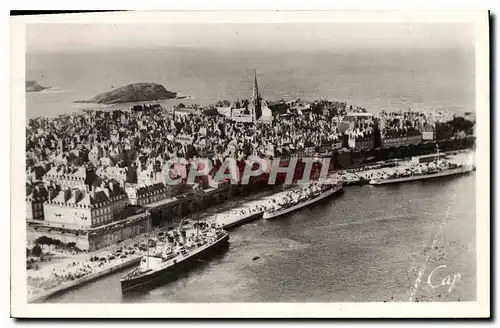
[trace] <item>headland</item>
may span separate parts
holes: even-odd
[[[51,88],[40,85],[37,81],[30,80],[32,81],[26,81],[25,84],[25,91],[28,92],[37,92],[45,90]]]

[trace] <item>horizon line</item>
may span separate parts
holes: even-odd
[[[244,47],[225,48],[215,47],[179,46],[147,46],[143,45],[134,47],[125,45],[108,47],[100,47],[72,49],[43,49],[31,50],[26,47],[25,55],[42,55],[77,54],[93,54],[114,53],[122,51],[189,51],[208,52],[224,54],[231,53],[249,53],[254,54],[263,53],[284,53],[291,54],[295,53],[299,54],[304,53],[352,53],[358,51],[383,52],[391,52],[395,53],[402,52],[412,52],[453,51],[466,53],[475,51],[475,45],[465,46],[452,45],[440,46],[434,45],[413,47],[400,45],[392,46],[390,45],[378,47],[374,47],[370,45],[361,45],[344,46],[336,48],[329,48],[321,47],[312,49],[308,48],[299,48],[295,49],[287,48],[268,48],[264,47],[259,49]]]

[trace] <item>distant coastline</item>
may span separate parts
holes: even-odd
[[[186,96],[181,95],[176,92],[170,91],[160,84],[150,83],[136,83],[134,84],[130,84],[107,92],[101,93],[88,100],[78,100],[74,102],[77,103],[112,104],[129,103],[137,102],[156,101],[170,99],[184,99]]]
[[[50,87],[46,87],[41,85],[36,81],[30,80],[32,81],[26,81],[25,84],[25,91],[28,92],[37,92],[42,91],[48,89],[50,89]]]

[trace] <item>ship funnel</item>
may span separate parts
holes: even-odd
[[[179,238],[181,243],[184,245],[186,244],[186,232],[185,230],[181,230],[180,233],[180,238]]]
[[[173,236],[169,235],[167,237],[167,246],[169,247],[173,247],[174,245],[174,240]]]

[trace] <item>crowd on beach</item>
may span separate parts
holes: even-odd
[[[103,266],[102,262],[98,263],[91,263],[88,259],[83,262],[77,261],[70,262],[66,267],[53,267],[51,271],[46,269],[39,271],[28,271],[27,282],[28,289],[33,294],[59,286],[63,283],[75,280],[91,274]]]
[[[74,253],[66,252],[67,261],[45,264],[40,269],[28,270],[27,282],[28,290],[33,294],[56,287],[64,283],[76,280],[97,272],[101,271],[137,257],[145,253],[143,247],[147,242],[146,238],[140,238],[134,242],[130,240],[129,245],[122,245],[110,250],[106,250],[95,253],[82,253],[78,254]]]

